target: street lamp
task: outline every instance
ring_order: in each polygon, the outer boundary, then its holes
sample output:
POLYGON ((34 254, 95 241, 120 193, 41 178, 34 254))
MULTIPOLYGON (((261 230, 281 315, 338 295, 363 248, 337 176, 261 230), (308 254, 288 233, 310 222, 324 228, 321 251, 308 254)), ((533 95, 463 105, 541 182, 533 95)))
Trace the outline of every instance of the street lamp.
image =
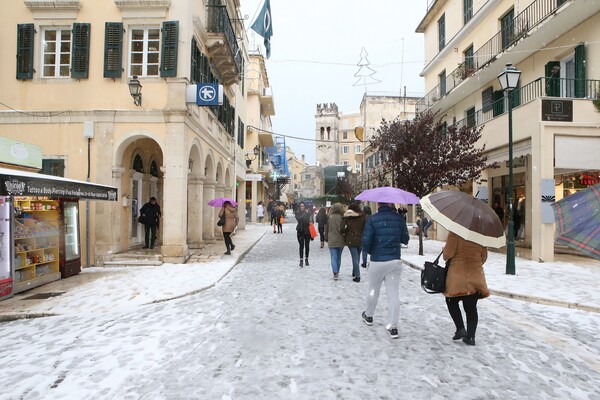
POLYGON ((260 152, 260 147, 259 145, 255 145, 255 146, 253 149, 253 153, 246 153, 246 164, 247 168, 250 168, 252 161, 254 161, 256 159, 260 152))
POLYGON ((133 79, 130 80, 128 84, 130 93, 134 100, 134 104, 137 106, 141 106, 142 102, 142 96, 141 92, 142 86, 138 79, 136 78, 139 78, 135 75, 134 74, 133 79))
POLYGON ((514 221, 513 218, 513 143, 512 120, 512 98, 511 94, 513 90, 517 88, 520 79, 521 71, 517 70, 510 62, 498 76, 499 83, 504 91, 504 98, 508 98, 508 114, 509 136, 509 191, 508 198, 509 206, 508 210, 509 214, 507 247, 506 274, 515 275, 516 270, 515 263, 514 221))

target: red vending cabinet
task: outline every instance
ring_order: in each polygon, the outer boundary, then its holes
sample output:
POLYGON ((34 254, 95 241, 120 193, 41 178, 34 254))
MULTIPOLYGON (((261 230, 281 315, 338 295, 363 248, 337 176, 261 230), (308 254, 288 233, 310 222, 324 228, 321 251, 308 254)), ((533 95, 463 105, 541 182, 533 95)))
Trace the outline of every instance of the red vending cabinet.
POLYGON ((73 276, 81 272, 81 258, 79 220, 79 205, 78 200, 61 199, 60 202, 62 234, 60 236, 60 270, 62 278, 73 276))

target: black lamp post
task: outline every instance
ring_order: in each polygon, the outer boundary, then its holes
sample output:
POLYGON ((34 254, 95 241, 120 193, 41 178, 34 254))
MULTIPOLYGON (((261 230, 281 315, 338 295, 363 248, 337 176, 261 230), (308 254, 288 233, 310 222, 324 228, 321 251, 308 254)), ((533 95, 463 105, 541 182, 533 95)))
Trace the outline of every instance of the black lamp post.
POLYGON ((508 144, 509 148, 509 191, 508 198, 509 206, 508 210, 509 214, 508 228, 507 249, 506 274, 514 275, 516 271, 515 262, 514 222, 513 217, 513 144, 512 119, 512 98, 511 94, 513 90, 517 88, 520 79, 521 71, 517 70, 512 64, 506 64, 504 70, 497 76, 504 93, 504 98, 507 99, 508 107, 509 140, 508 144))
POLYGON ((142 102, 142 96, 141 92, 142 86, 137 78, 134 74, 133 79, 130 80, 128 84, 130 93, 134 100, 134 104, 137 106, 141 106, 142 102))

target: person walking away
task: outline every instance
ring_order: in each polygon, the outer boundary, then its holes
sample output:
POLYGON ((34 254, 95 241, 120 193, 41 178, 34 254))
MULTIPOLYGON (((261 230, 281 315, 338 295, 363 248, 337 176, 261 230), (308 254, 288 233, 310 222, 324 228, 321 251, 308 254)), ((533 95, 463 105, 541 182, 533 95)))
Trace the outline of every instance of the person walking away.
POLYGON ((143 218, 145 231, 145 244, 144 249, 153 249, 156 239, 156 231, 159 226, 159 219, 161 216, 161 212, 160 207, 157 203, 156 197, 151 197, 148 203, 145 203, 140 210, 140 214, 143 218))
MULTIPOLYGON (((366 268, 367 266, 368 257, 368 253, 361 246, 362 252, 362 262, 361 267, 366 268)), ((366 205, 363 207, 363 211, 365 215, 365 223, 372 214, 372 211, 370 206, 366 205)))
POLYGON ((408 244, 409 238, 408 231, 404 220, 388 203, 378 203, 378 211, 368 219, 365 225, 362 241, 363 248, 370 254, 371 260, 368 274, 369 278, 369 285, 366 309, 362 314, 363 321, 368 325, 372 325, 382 283, 385 283, 388 300, 388 323, 386 328, 390 336, 394 339, 398 338, 399 300, 399 282, 402 268, 401 257, 401 244, 408 244))
POLYGON ((282 218, 284 218, 285 212, 284 206, 282 205, 278 205, 277 207, 276 205, 276 210, 275 217, 277 229, 277 233, 282 233, 282 227, 283 223, 282 222, 282 218))
POLYGON ((273 226, 273 232, 275 235, 276 231, 276 221, 275 223, 276 218, 275 213, 276 215, 276 207, 272 199, 269 199, 269 204, 267 208, 267 211, 269 215, 270 221, 270 225, 273 226))
POLYGON ((504 226, 504 209, 500 206, 499 202, 495 202, 494 205, 494 211, 499 218, 503 226, 504 226))
POLYGON ((487 258, 487 249, 479 244, 466 240, 449 231, 448 239, 443 249, 443 260, 450 260, 450 265, 447 272, 445 293, 446 303, 450 315, 455 325, 456 331, 452 339, 461 340, 468 345, 475 345, 475 335, 478 323, 477 301, 490 296, 487 285, 483 265, 487 258), (465 330, 462 316, 459 305, 462 300, 466 316, 467 329, 465 330))
POLYGON ((318 229, 320 241, 320 247, 323 248, 326 240, 326 235, 325 230, 328 216, 327 215, 327 211, 325 207, 321 207, 318 212, 316 217, 316 221, 318 225, 318 229))
POLYGON ((353 281, 357 283, 360 282, 360 270, 359 266, 362 243, 362 238, 365 222, 365 214, 360 208, 358 204, 351 204, 348 209, 344 214, 344 233, 345 243, 348 247, 350 251, 352 259, 353 269, 352 275, 353 281))
POLYGON ((260 201, 257 206, 257 216, 259 220, 259 223, 262 223, 264 216, 264 211, 265 211, 262 200, 260 201))
POLYGON ((424 238, 428 238, 427 231, 431 226, 433 222, 426 216, 428 215, 423 214, 423 217, 421 221, 423 233, 424 238))
POLYGON ((327 222, 327 234, 329 251, 330 251, 332 271, 334 280, 338 279, 339 272, 341 264, 341 257, 345 244, 343 233, 344 222, 343 219, 344 209, 341 203, 335 203, 330 209, 330 213, 327 222))
POLYGON ((296 228, 297 233, 297 237, 299 244, 299 258, 300 256, 299 266, 303 268, 303 265, 309 266, 309 251, 310 243, 312 239, 310 233, 309 226, 312 221, 312 216, 306 209, 304 202, 300 202, 298 207, 298 211, 295 215, 297 222, 298 222, 296 228), (303 261, 303 253, 304 255, 304 264, 303 261))
POLYGON ((229 201, 225 201, 224 204, 219 213, 219 218, 223 215, 225 215, 225 223, 222 227, 222 231, 225 244, 226 248, 226 252, 223 254, 230 255, 235 248, 231 238, 231 234, 235 229, 238 223, 239 218, 238 216, 237 207, 234 207, 229 201))

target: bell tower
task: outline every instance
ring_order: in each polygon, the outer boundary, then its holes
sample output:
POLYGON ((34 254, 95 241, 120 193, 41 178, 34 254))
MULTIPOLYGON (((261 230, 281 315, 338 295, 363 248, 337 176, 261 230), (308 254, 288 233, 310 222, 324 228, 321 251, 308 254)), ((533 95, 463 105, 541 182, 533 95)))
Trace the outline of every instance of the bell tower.
POLYGON ((337 165, 339 162, 339 131, 340 119, 337 105, 334 103, 317 104, 315 119, 316 123, 315 140, 316 138, 316 158, 318 165, 323 167, 329 165, 337 165))

